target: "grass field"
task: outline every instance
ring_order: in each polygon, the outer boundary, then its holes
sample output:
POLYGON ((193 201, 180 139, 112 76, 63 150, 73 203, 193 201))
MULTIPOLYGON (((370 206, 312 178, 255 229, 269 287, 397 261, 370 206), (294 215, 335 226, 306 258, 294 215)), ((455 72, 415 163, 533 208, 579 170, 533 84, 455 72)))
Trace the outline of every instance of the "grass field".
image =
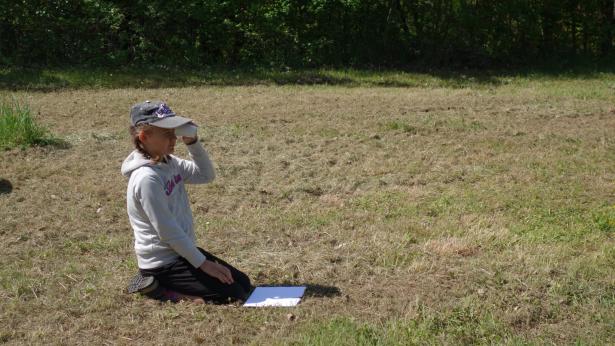
MULTIPOLYGON (((379 345, 414 344, 614 344, 615 340, 615 74, 605 73, 582 77, 507 77, 453 82, 438 76, 386 75, 379 84, 379 76, 354 73, 343 77, 352 82, 309 85, 261 82, 166 87, 155 83, 139 89, 120 84, 26 82, 2 93, 29 105, 37 121, 66 144, 0 151, 0 316, 0 341, 16 344, 244 344, 356 344, 379 345), (246 271, 257 284, 309 284, 307 298, 293 309, 248 309, 235 306, 160 304, 122 293, 136 267, 125 203, 126 182, 118 168, 131 149, 127 133, 129 105, 145 99, 165 99, 177 113, 192 116, 201 126, 201 138, 217 168, 217 179, 212 184, 188 187, 200 245, 246 271)), ((186 155, 185 147, 178 145, 177 154, 186 155)))

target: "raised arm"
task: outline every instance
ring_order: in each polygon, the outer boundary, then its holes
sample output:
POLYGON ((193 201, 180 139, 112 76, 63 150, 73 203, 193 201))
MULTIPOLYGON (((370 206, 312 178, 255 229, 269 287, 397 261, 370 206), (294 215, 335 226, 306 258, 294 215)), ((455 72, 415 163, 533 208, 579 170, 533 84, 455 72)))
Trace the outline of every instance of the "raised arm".
POLYGON ((179 159, 178 162, 181 173, 185 183, 192 184, 202 184, 212 182, 215 178, 215 170, 207 152, 199 141, 195 139, 195 142, 191 144, 187 144, 186 146, 189 152, 190 160, 179 159))

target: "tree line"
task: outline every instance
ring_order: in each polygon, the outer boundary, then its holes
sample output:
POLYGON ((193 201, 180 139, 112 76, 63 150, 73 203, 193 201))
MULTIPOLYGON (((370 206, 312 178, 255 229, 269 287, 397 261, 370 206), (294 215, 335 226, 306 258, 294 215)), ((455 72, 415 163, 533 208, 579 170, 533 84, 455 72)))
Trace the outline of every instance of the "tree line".
POLYGON ((207 65, 285 67, 352 66, 398 67, 421 63, 437 66, 463 66, 514 65, 531 64, 539 60, 562 61, 580 58, 603 58, 612 56, 615 25, 614 0, 296 0, 182 0, 174 1, 148 0, 0 0, 0 66, 93 66, 158 65, 197 67, 207 65))

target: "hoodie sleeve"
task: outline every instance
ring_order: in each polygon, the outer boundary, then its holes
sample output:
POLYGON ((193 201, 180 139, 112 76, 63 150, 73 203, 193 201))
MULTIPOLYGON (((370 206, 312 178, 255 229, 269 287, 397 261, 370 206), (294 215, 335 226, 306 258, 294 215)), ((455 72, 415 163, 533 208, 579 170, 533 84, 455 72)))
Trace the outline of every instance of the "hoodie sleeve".
POLYGON ((138 197, 145 213, 162 241, 170 245, 171 248, 184 258, 197 269, 207 258, 201 253, 192 239, 182 231, 168 205, 162 183, 155 176, 145 176, 139 184, 138 197))
POLYGON ((215 176, 215 171, 212 163, 206 151, 201 144, 198 140, 193 144, 187 146, 191 160, 178 159, 178 163, 181 174, 186 183, 191 184, 201 184, 208 183, 214 180, 215 176))

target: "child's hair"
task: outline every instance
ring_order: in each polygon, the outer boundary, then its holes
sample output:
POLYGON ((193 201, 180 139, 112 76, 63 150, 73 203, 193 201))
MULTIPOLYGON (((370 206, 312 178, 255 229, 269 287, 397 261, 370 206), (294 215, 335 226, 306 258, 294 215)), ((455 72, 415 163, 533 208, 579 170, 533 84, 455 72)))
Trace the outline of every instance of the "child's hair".
POLYGON ((138 124, 135 126, 130 126, 129 129, 130 135, 132 139, 133 144, 138 151, 146 158, 151 160, 156 163, 163 161, 166 157, 159 155, 153 157, 147 152, 143 144, 139 138, 139 133, 143 131, 143 132, 147 132, 151 131, 152 126, 148 124, 138 124))

